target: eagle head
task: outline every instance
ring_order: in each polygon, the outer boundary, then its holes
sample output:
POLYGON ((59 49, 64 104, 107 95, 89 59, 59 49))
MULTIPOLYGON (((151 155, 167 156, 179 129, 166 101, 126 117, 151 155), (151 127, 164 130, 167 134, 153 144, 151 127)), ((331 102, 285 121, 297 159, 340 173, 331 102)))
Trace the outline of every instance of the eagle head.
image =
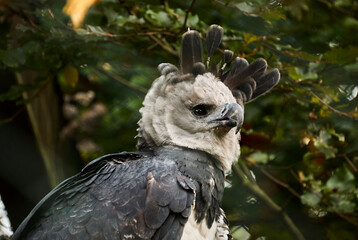
POLYGON ((195 31, 189 31, 183 35, 181 54, 181 70, 170 63, 161 63, 158 68, 161 73, 160 77, 154 81, 143 102, 143 106, 140 110, 142 117, 139 122, 138 149, 148 148, 153 149, 163 146, 178 146, 207 152, 218 160, 218 166, 224 171, 230 170, 232 163, 239 158, 240 150, 240 130, 244 117, 244 104, 252 100, 271 89, 279 80, 279 73, 277 69, 266 71, 267 65, 266 61, 262 59, 257 60, 249 65, 246 60, 238 57, 233 59, 233 52, 224 50, 224 66, 218 70, 215 63, 210 66, 210 71, 205 70, 209 65, 210 57, 220 44, 223 32, 221 26, 211 25, 206 37, 208 56, 207 67, 203 64, 201 39, 199 33, 195 31), (227 63, 231 67, 224 72, 227 63))

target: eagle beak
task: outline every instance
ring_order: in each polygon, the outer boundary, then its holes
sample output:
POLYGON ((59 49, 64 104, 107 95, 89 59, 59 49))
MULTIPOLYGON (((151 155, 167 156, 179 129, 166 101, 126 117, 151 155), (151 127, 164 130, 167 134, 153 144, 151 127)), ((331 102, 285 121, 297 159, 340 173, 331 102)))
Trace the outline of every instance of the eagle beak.
POLYGON ((215 123, 215 127, 225 127, 230 128, 237 127, 236 132, 237 133, 240 129, 243 123, 243 110, 241 106, 239 104, 235 103, 226 103, 222 109, 218 114, 214 115, 212 119, 209 120, 210 123, 215 123))

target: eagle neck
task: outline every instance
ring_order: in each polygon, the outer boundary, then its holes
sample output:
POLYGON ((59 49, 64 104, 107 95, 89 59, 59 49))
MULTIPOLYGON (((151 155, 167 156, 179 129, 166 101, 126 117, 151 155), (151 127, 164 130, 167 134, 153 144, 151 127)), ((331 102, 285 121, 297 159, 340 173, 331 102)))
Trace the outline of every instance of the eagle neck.
POLYGON ((185 147, 176 146, 168 145, 164 145, 166 146, 162 146, 151 149, 155 154, 156 155, 164 155, 167 157, 169 156, 174 160, 178 162, 197 162, 197 161, 205 163, 212 167, 216 169, 218 169, 224 173, 224 168, 221 162, 213 156, 208 153, 204 151, 189 148, 185 147))

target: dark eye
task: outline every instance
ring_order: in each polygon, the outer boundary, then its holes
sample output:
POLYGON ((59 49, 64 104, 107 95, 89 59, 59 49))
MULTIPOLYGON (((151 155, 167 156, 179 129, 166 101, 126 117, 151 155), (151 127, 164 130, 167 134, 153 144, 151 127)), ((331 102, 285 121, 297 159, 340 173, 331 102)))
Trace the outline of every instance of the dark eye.
POLYGON ((197 116, 204 116, 208 114, 208 106, 203 104, 199 104, 199 105, 194 106, 192 109, 193 114, 197 116))

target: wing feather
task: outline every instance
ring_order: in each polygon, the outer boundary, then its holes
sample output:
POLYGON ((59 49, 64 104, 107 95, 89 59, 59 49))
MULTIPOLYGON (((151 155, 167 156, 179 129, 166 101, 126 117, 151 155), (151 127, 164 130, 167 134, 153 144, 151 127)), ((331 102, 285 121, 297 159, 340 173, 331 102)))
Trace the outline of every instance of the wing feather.
POLYGON ((193 182, 178 171, 174 161, 141 154, 123 153, 124 154, 108 155, 96 160, 88 165, 77 175, 65 181, 48 194, 34 209, 15 233, 12 239, 123 239, 128 236, 134 239, 150 239, 157 236, 161 239, 180 239, 184 225, 191 213, 191 209, 194 199, 195 186, 193 182), (132 160, 140 159, 140 161, 130 161, 132 160))

